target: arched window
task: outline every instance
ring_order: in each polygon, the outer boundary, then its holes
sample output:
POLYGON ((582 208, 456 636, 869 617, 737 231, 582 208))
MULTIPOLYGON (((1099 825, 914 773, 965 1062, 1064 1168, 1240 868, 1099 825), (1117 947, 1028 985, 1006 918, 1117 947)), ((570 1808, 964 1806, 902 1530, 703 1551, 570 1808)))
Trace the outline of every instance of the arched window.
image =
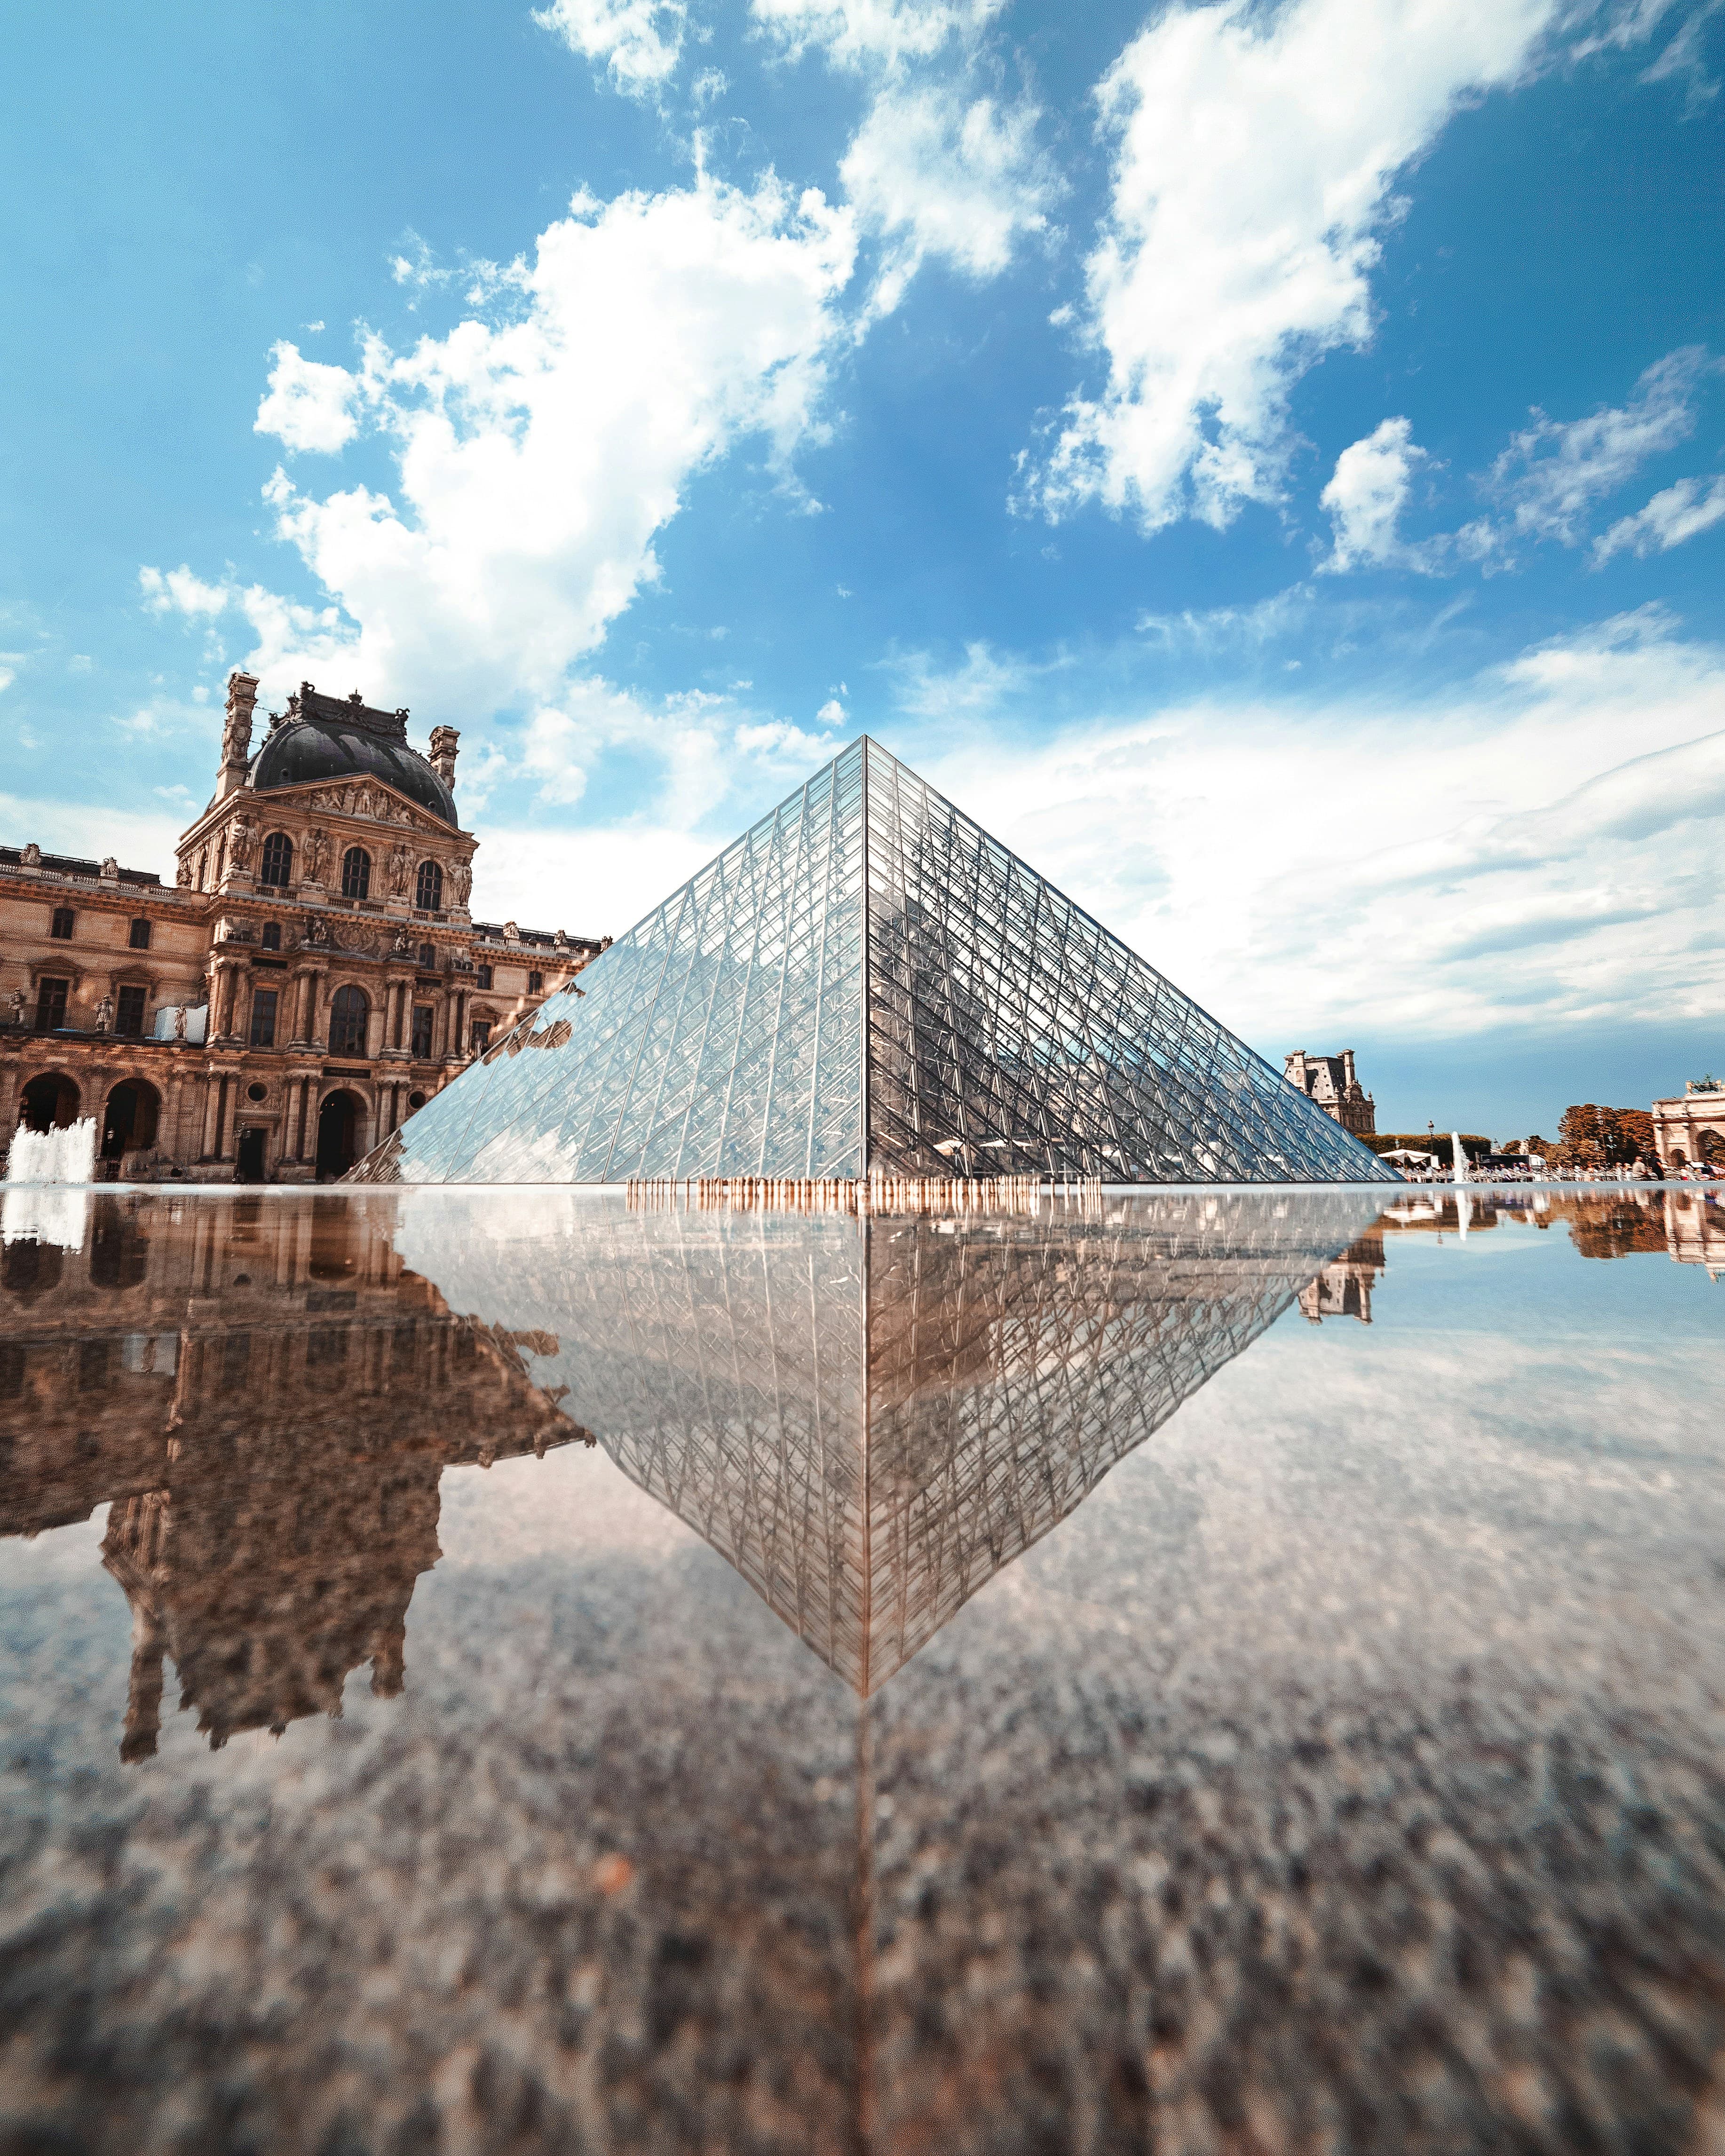
POLYGON ((362 989, 352 984, 339 988, 332 999, 329 1045, 331 1055, 362 1057, 365 1054, 370 1002, 362 989))
POLYGON ((363 900, 368 898, 372 867, 371 857, 364 849, 357 846, 348 850, 344 855, 342 863, 341 889, 343 896, 352 899, 363 900))
POLYGON ((429 911, 439 911, 443 906, 443 873, 439 863, 429 860, 419 864, 417 875, 416 903, 419 909, 429 911))
POLYGON ((285 832, 276 830, 265 838, 261 857, 260 880, 263 886, 286 889, 290 882, 294 849, 291 837, 285 832))

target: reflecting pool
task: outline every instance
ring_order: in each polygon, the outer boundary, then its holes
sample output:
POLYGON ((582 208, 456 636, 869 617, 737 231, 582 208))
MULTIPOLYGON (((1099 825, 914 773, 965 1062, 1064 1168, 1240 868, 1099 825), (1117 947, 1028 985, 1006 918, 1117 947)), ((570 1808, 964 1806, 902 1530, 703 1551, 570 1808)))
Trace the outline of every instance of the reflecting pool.
POLYGON ((957 1218, 632 1207, 619 1193, 444 1188, 106 1194, 7 1188, 0 1238, 0 2151, 850 2151, 1708 2150, 1725 2148, 1725 1212, 1704 1188, 1564 1193, 1526 1188, 1104 1195, 957 1218))

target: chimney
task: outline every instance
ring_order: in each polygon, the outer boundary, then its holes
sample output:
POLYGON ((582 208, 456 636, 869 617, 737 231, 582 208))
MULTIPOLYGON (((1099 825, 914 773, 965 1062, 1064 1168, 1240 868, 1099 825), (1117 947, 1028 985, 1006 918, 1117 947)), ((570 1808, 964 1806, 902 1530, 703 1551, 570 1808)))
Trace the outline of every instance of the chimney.
POLYGON ((1354 1051, 1350 1049, 1343 1051, 1344 1088, 1351 1091, 1357 1085, 1354 1051))
POLYGON ((444 784, 453 791, 459 740, 459 731, 447 726, 439 726, 432 730, 429 740, 429 761, 444 784))
POLYGON ((223 799, 244 786, 249 760, 254 707, 259 684, 258 678, 237 670, 228 677, 222 757, 216 798, 223 799))

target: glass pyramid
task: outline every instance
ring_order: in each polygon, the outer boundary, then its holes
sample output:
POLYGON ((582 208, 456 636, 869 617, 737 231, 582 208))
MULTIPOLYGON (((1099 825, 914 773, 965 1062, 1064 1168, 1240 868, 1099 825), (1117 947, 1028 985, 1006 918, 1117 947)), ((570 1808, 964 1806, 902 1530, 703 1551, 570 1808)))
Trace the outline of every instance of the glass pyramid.
POLYGON ((352 1173, 357 1182, 619 1183, 635 1178, 1049 1175, 1127 1183, 1375 1182, 1387 1178, 1376 1158, 1214 1019, 891 755, 865 737, 850 747, 523 1022, 352 1173))

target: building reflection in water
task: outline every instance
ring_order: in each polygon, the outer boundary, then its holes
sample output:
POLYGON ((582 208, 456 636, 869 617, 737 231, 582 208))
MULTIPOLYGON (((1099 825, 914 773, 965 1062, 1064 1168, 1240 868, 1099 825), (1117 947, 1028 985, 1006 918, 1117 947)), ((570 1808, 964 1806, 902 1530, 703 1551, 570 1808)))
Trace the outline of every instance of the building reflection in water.
POLYGON ((1117 1463, 1297 1298, 1308 1317, 1371 1317, 1371 1295, 1399 1235, 1563 1224, 1585 1257, 1656 1250, 1716 1269, 1725 1255, 1714 1202, 1688 1192, 1504 1199, 1420 1197, 1380 1212, 1361 1194, 1204 1194, 970 1221, 640 1211, 566 1193, 54 1196, 50 1213, 9 1192, 0 1259, 0 1533, 32 1535, 110 1507, 101 1557, 131 1604, 135 1645, 122 1756, 140 1760, 155 1751, 166 1661, 210 1743, 339 1708, 346 1681, 365 1664, 378 1694, 402 1689, 407 1612, 418 1577, 436 1563, 442 1471, 596 1440, 633 1481, 700 1533, 810 1647, 864 1697, 880 1688, 988 1580, 1072 1512, 1117 1463))
POLYGON ((122 1756, 145 1758, 155 1750, 165 1656, 176 1664, 183 1707, 218 1747, 235 1733, 338 1709, 348 1672, 369 1662, 373 1691, 388 1696, 403 1686, 406 1613, 417 1577, 438 1560, 439 1481, 444 1466, 531 1451, 583 1435, 524 1372, 520 1350, 504 1331, 453 1314, 427 1282, 408 1272, 390 1246, 391 1210, 347 1198, 82 1198, 74 1247, 8 1227, 0 1284, 0 1534, 33 1534, 110 1507, 101 1554, 134 1613, 134 1656, 122 1756))

